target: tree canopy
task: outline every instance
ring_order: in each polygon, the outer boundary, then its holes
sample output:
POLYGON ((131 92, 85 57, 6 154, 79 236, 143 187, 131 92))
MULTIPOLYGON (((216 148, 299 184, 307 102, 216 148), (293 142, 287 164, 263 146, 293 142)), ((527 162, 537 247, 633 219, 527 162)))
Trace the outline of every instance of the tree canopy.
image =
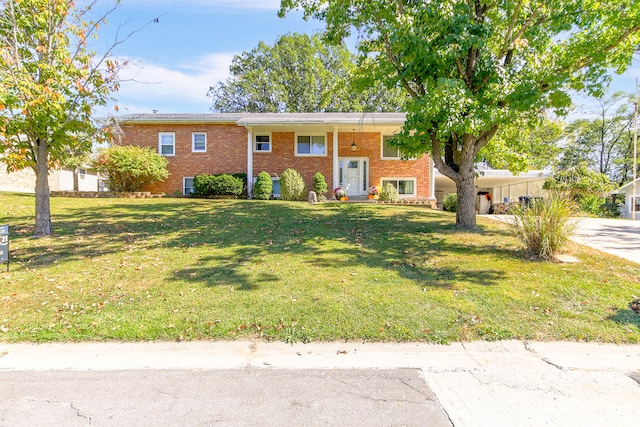
POLYGON ((106 15, 96 21, 83 21, 84 11, 75 8, 75 2, 70 0, 0 0, 0 160, 6 164, 8 172, 30 168, 36 173, 36 213, 34 234, 39 237, 51 234, 51 218, 49 200, 48 174, 50 169, 65 164, 69 158, 89 151, 98 128, 91 119, 94 106, 106 104, 110 93, 117 89, 117 64, 106 57, 99 58, 88 46, 89 39, 95 36, 106 15))
POLYGON ((230 67, 231 77, 225 82, 219 82, 210 88, 208 95, 213 101, 211 110, 215 112, 320 112, 401 111, 406 94, 398 88, 387 89, 382 82, 373 82, 358 75, 354 55, 343 45, 326 45, 319 37, 295 33, 281 36, 272 47, 262 42, 252 50, 235 56, 230 67))
POLYGON ((633 172, 633 138, 634 100, 631 96, 620 91, 611 96, 598 100, 597 117, 578 119, 566 126, 566 142, 558 167, 564 169, 577 166, 584 162, 591 168, 608 176, 610 180, 622 185, 632 180, 633 172))
POLYGON ((545 109, 552 109, 561 114, 571 105, 570 90, 576 90, 601 95, 608 81, 608 69, 623 72, 629 65, 634 51, 640 43, 640 10, 637 0, 522 0, 516 1, 470 0, 417 1, 405 0, 282 0, 280 13, 282 17, 291 9, 302 8, 306 18, 313 17, 325 22, 329 41, 339 42, 356 32, 359 50, 368 73, 391 86, 401 85, 411 98, 406 104, 407 120, 396 142, 407 155, 414 156, 429 152, 439 171, 456 183, 459 203, 456 220, 458 226, 468 228, 475 227, 474 161, 480 150, 487 145, 501 128, 512 123, 539 122, 545 109))

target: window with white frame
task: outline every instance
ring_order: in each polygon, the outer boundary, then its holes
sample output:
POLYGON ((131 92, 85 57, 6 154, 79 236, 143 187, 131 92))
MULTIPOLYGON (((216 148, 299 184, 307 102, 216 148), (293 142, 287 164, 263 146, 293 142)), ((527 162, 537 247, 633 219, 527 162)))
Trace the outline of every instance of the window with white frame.
POLYGON ((299 156, 326 156, 327 154, 326 135, 296 135, 296 145, 295 154, 299 156))
POLYGON ((158 134, 159 154, 166 156, 175 156, 175 133, 169 132, 162 132, 158 134))
POLYGON ((391 184, 398 192, 399 196, 416 196, 416 178, 382 178, 382 187, 386 184, 391 184))
POLYGON ((193 133, 192 134, 192 152, 206 152, 207 146, 207 142, 206 140, 207 134, 203 132, 195 132, 193 133))
POLYGON ((399 147, 390 145, 388 141, 392 138, 392 136, 384 135, 381 142, 381 157, 384 159, 401 159, 401 153, 399 147))
POLYGON ((78 169, 78 178, 82 180, 84 180, 86 176, 86 170, 84 169, 78 169))
POLYGON ((271 143, 271 134, 255 134, 254 137, 254 152, 272 152, 271 143))
POLYGON ((191 195, 194 191, 194 177, 183 177, 183 195, 191 195))

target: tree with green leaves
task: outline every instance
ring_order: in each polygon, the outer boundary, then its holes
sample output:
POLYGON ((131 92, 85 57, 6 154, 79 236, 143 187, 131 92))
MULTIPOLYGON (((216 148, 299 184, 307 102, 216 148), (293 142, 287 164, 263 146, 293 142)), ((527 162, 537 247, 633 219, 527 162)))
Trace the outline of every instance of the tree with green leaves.
POLYGON ((225 82, 219 82, 210 88, 208 96, 213 99, 212 111, 217 112, 349 112, 372 111, 378 112, 401 111, 405 95, 399 88, 388 89, 382 83, 358 78, 354 55, 343 45, 325 45, 319 37, 295 33, 281 36, 272 47, 262 42, 253 50, 235 56, 230 67, 231 77, 225 82), (359 90, 354 89, 360 84, 359 90))
POLYGON ((576 166, 554 172, 551 176, 546 179, 543 188, 546 190, 552 190, 558 192, 565 193, 572 199, 578 199, 583 196, 590 195, 602 196, 616 187, 605 174, 592 170, 585 161, 576 166))
POLYGON ((109 13, 94 21, 84 21, 89 6, 83 10, 76 9, 74 0, 0 0, 0 160, 6 164, 8 172, 31 168, 36 174, 35 193, 36 197, 35 236, 51 235, 50 191, 47 178, 51 169, 65 165, 70 158, 89 151, 101 128, 91 119, 94 106, 107 104, 110 94, 118 87, 117 76, 118 64, 105 56, 99 57, 87 45, 109 13))
POLYGON ((622 92, 618 92, 609 97, 598 100, 598 109, 595 117, 578 119, 568 125, 566 129, 566 142, 558 168, 563 169, 577 166, 586 161, 590 167, 599 172, 605 174, 613 181, 622 185, 632 180, 633 170, 633 136, 634 100, 631 95, 622 92))
POLYGON ((516 174, 533 169, 544 169, 555 165, 562 150, 559 143, 563 135, 564 123, 558 120, 543 119, 542 122, 531 128, 528 123, 512 123, 501 128, 493 139, 479 151, 478 158, 484 161, 494 169, 507 169, 516 174))
POLYGON ((570 90, 581 90, 594 95, 602 94, 608 81, 607 74, 609 68, 621 73, 629 66, 634 51, 640 43, 640 8, 635 0, 543 0, 496 1, 492 0, 452 0, 432 1, 386 0, 281 0, 280 16, 296 8, 302 8, 306 18, 313 17, 326 23, 328 41, 340 42, 356 31, 359 50, 370 75, 390 86, 399 85, 411 96, 406 105, 407 117, 402 131, 394 141, 408 157, 430 152, 439 171, 456 183, 458 198, 456 225, 463 228, 475 228, 474 163, 480 150, 490 142, 501 128, 513 123, 540 123, 546 108, 561 114, 571 105, 570 90))

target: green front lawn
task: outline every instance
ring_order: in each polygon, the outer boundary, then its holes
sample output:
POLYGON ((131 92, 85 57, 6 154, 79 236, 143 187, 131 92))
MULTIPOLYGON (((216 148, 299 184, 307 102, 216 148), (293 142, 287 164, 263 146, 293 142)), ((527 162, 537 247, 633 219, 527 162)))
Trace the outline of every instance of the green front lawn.
POLYGON ((572 243, 568 250, 583 262, 570 264, 531 261, 521 256, 520 245, 504 225, 480 218, 477 232, 458 232, 453 215, 419 206, 330 203, 315 205, 274 201, 163 199, 51 199, 55 236, 43 239, 32 239, 34 196, 0 193, 0 224, 11 224, 11 270, 0 270, 0 341, 148 340, 262 339, 290 341, 337 340, 448 342, 481 339, 588 340, 614 342, 640 342, 640 317, 627 306, 640 292, 640 266, 572 243))

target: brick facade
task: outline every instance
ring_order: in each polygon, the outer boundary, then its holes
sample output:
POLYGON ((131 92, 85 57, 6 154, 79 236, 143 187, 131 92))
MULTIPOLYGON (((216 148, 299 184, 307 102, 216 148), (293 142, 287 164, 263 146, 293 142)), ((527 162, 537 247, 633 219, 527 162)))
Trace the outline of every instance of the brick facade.
MULTIPOLYGON (((312 176, 319 171, 324 175, 330 191, 340 184, 333 181, 333 131, 338 128, 338 157, 366 160, 367 166, 368 185, 381 185, 383 178, 415 180, 416 193, 414 198, 430 199, 430 158, 426 155, 416 160, 382 159, 382 135, 391 135, 402 123, 379 127, 376 123, 366 126, 360 126, 361 116, 354 115, 354 123, 318 125, 316 120, 310 120, 307 127, 302 120, 309 116, 283 115, 283 120, 271 125, 267 119, 256 128, 241 126, 236 116, 223 123, 210 123, 213 119, 206 117, 200 122, 191 116, 171 115, 166 122, 152 114, 144 120, 134 119, 120 123, 120 136, 116 143, 120 145, 135 145, 149 147, 158 150, 159 132, 175 133, 175 155, 168 156, 170 177, 165 181, 145 190, 155 192, 163 192, 170 195, 183 190, 183 178, 202 174, 247 172, 249 156, 251 154, 253 167, 249 179, 266 170, 272 177, 279 177, 286 168, 293 168, 299 171, 305 180, 307 188, 312 188, 312 176), (296 155, 296 135, 325 135, 326 155, 316 156, 306 156, 296 155), (271 152, 248 152, 248 142, 249 128, 255 134, 271 134, 271 152), (192 135, 195 131, 206 133, 206 152, 192 152, 192 135), (359 125, 359 131, 342 131, 359 125), (355 141, 357 148, 353 151, 351 146, 355 141), (292 120, 291 125, 285 120, 292 120)), ((261 115, 252 115, 252 120, 259 120, 261 115)), ((326 116, 320 113, 312 118, 326 116)))
POLYGON ((118 145, 135 145, 145 147, 150 147, 157 151, 159 143, 159 133, 164 132, 175 133, 175 156, 167 156, 168 163, 169 178, 165 181, 145 190, 155 192, 162 192, 169 194, 182 191, 184 177, 193 177, 199 174, 237 173, 247 171, 247 130, 234 124, 193 124, 138 124, 121 126, 124 135, 118 141, 118 145), (206 152, 192 152, 192 133, 206 133, 206 152))

